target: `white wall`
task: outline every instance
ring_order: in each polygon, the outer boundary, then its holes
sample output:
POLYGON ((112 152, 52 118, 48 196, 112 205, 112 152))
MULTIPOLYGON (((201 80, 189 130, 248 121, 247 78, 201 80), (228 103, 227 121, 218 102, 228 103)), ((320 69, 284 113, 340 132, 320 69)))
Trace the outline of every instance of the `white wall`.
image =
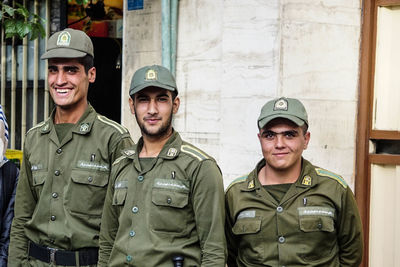
MULTIPOLYGON (((322 1, 304 0, 270 0, 266 1, 248 0, 180 0, 179 5, 179 16, 177 66, 177 82, 181 99, 181 107, 174 121, 174 126, 186 140, 195 144, 216 158, 223 172, 226 186, 233 179, 250 171, 261 157, 258 141, 256 121, 262 106, 266 101, 279 96, 300 98, 309 112, 311 142, 304 156, 315 164, 343 175, 350 185, 354 186, 355 132, 358 85, 361 9, 359 0, 326 0, 322 1)), ((128 110, 127 99, 130 80, 135 70, 145 64, 161 64, 160 0, 146 0, 144 10, 128 12, 125 6, 124 27, 124 79, 122 115, 122 123, 128 127, 137 139, 138 131, 128 110)))

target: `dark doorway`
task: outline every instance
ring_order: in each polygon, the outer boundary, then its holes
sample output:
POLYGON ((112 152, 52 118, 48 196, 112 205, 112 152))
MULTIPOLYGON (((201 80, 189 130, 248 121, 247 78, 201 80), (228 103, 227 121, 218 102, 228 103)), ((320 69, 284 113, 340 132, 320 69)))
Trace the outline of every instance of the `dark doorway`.
POLYGON ((94 64, 97 71, 95 83, 90 85, 88 96, 89 101, 98 113, 120 123, 121 119, 121 88, 122 76, 121 67, 122 39, 97 37, 91 37, 94 47, 94 64))

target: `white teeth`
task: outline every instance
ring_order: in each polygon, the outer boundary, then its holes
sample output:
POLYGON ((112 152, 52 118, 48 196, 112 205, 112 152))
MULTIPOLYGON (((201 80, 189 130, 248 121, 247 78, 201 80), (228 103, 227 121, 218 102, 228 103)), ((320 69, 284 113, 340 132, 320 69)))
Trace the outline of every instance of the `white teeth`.
POLYGON ((56 89, 57 93, 66 93, 69 91, 66 89, 56 89))

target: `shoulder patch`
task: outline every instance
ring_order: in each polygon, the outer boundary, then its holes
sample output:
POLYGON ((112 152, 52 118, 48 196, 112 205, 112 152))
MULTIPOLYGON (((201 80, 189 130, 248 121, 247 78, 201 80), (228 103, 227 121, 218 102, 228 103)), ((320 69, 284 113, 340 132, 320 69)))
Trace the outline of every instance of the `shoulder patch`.
POLYGON ((339 175, 324 169, 320 168, 315 168, 316 173, 321 176, 327 177, 335 180, 345 188, 347 188, 347 184, 345 180, 339 175))
POLYGON ((192 156, 196 158, 200 161, 207 159, 211 158, 210 157, 200 150, 193 146, 191 145, 185 144, 181 146, 181 151, 192 156))
POLYGON ((119 132, 122 134, 124 134, 128 133, 128 129, 123 126, 112 120, 107 118, 107 117, 101 115, 97 115, 97 118, 102 122, 114 128, 119 132))
POLYGON ((245 182, 248 177, 248 174, 247 174, 245 175, 244 175, 233 180, 228 186, 225 191, 227 192, 233 185, 240 183, 245 182))
POLYGON ((27 131, 27 134, 32 131, 43 126, 46 122, 47 121, 43 121, 38 124, 34 126, 27 131))

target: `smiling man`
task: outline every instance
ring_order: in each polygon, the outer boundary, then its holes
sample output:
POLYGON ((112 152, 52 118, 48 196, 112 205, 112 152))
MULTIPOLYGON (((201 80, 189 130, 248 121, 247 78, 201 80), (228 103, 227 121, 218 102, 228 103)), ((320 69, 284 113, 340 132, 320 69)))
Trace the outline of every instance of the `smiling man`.
POLYGON ((307 148, 310 138, 308 130, 308 118, 305 108, 299 100, 290 98, 280 98, 268 102, 263 106, 258 121, 259 132, 258 137, 261 147, 263 158, 251 173, 233 181, 227 189, 225 197, 226 205, 226 233, 228 245, 228 267, 261 266, 293 266, 356 267, 361 263, 363 247, 361 221, 352 191, 341 176, 313 165, 302 157, 303 151, 307 148))
POLYGON ((130 150, 125 150, 125 155, 115 161, 112 170, 112 178, 109 185, 103 213, 100 242, 99 266, 109 267, 116 266, 155 266, 160 267, 181 266, 194 266, 225 267, 226 245, 224 233, 224 195, 221 173, 214 159, 196 147, 182 140, 171 124, 173 116, 178 111, 180 102, 175 81, 169 70, 161 66, 154 65, 144 67, 136 71, 132 79, 129 102, 131 111, 134 115, 143 135, 137 145, 130 150))
POLYGON ((48 83, 51 96, 55 104, 55 108, 48 119, 30 129, 27 133, 23 153, 23 161, 16 195, 15 216, 12 227, 9 254, 9 266, 96 266, 98 258, 98 245, 101 215, 108 184, 111 165, 114 160, 121 155, 123 149, 133 144, 128 131, 120 125, 98 114, 87 101, 89 84, 95 82, 96 70, 93 66, 93 46, 91 40, 84 32, 71 29, 66 29, 56 33, 49 38, 46 51, 41 58, 48 60, 48 83))

